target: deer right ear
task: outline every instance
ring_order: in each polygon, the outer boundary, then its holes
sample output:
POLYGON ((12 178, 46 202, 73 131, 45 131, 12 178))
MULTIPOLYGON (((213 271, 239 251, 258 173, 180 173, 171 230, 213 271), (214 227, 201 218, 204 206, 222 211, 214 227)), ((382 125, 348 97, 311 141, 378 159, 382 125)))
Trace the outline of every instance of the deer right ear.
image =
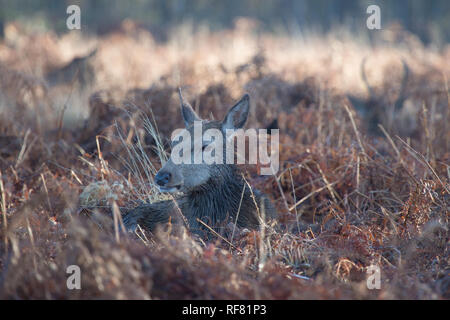
POLYGON ((201 120, 195 112, 189 103, 186 101, 184 99, 181 92, 181 88, 179 88, 179 95, 181 107, 181 112, 186 128, 187 128, 194 124, 194 121, 201 121, 201 120))
POLYGON ((245 94, 228 112, 224 119, 222 123, 222 130, 231 129, 239 129, 243 127, 247 119, 249 112, 249 100, 250 98, 248 94, 245 94))

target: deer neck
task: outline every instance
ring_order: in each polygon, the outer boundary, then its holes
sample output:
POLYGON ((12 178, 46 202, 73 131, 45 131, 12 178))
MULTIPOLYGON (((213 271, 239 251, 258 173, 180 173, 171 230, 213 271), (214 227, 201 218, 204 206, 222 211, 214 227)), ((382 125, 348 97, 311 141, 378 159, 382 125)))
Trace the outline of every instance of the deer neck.
POLYGON ((215 224, 220 221, 224 220, 227 216, 232 218, 236 216, 241 200, 246 201, 248 197, 248 188, 244 191, 245 182, 235 166, 224 166, 219 169, 220 174, 209 179, 207 183, 194 189, 189 192, 178 201, 181 209, 186 216, 188 220, 192 220, 196 221, 196 218, 202 219, 206 223, 210 223, 215 224), (243 191, 245 192, 242 198, 243 191))

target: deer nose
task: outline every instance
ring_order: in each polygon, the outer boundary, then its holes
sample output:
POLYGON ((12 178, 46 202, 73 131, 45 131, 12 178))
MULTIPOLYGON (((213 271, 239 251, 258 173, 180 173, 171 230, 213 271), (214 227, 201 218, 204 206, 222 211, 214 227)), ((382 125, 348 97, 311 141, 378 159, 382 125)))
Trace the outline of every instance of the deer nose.
POLYGON ((161 171, 156 174, 155 179, 156 184, 160 186, 164 186, 167 185, 171 177, 171 174, 168 172, 161 172, 161 171))

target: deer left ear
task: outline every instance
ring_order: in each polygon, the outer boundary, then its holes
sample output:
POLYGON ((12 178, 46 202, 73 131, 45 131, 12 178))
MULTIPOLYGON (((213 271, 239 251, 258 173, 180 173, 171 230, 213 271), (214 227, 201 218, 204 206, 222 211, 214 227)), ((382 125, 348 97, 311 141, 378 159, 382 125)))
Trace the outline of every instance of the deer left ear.
POLYGON ((200 118, 195 112, 191 106, 183 97, 181 92, 181 88, 179 88, 179 96, 180 100, 181 112, 186 128, 191 127, 189 126, 193 125, 194 121, 198 121, 202 120, 200 118))
POLYGON ((222 130, 231 129, 238 129, 243 127, 248 117, 249 111, 249 102, 250 98, 248 94, 246 94, 230 109, 222 122, 222 130))

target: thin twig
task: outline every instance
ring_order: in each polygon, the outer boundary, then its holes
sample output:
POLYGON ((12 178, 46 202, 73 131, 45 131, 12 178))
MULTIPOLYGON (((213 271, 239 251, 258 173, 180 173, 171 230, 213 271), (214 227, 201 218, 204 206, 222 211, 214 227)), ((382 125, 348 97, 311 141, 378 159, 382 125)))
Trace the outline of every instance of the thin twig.
MULTIPOLYGON (((243 188, 241 195, 241 198, 239 204, 238 210, 236 216, 234 224, 231 238, 230 242, 232 243, 234 238, 235 231, 238 219, 240 211, 243 198, 245 192, 245 188, 246 186, 244 183, 243 188)), ((231 247, 230 248, 231 250, 231 247)))
POLYGON ((2 201, 1 205, 2 211, 3 221, 3 225, 4 241, 6 253, 8 252, 8 246, 7 227, 6 207, 6 200, 3 182, 2 176, 2 172, 0 169, 0 190, 2 201))
POLYGON ((354 131, 359 145, 364 155, 367 155, 361 141, 360 137, 359 132, 357 129, 356 124, 354 120, 353 116, 347 105, 344 105, 345 109, 348 114, 351 121, 352 125, 354 131))
POLYGON ((447 187, 443 182, 429 163, 422 154, 416 151, 398 136, 396 136, 406 147, 410 154, 419 161, 419 163, 425 164, 425 167, 427 167, 440 183, 442 187, 446 190, 447 193, 450 193, 449 189, 447 187))
POLYGON ((305 201, 313 195, 325 189, 330 187, 330 186, 334 185, 338 182, 334 182, 329 185, 326 185, 309 193, 308 195, 304 197, 288 209, 291 211, 296 207, 305 201))
POLYGON ((196 218, 197 222, 198 222, 205 226, 209 230, 216 236, 224 241, 232 247, 237 250, 241 253, 242 253, 242 250, 239 248, 235 246, 229 241, 219 234, 208 225, 204 222, 198 218, 196 218))

